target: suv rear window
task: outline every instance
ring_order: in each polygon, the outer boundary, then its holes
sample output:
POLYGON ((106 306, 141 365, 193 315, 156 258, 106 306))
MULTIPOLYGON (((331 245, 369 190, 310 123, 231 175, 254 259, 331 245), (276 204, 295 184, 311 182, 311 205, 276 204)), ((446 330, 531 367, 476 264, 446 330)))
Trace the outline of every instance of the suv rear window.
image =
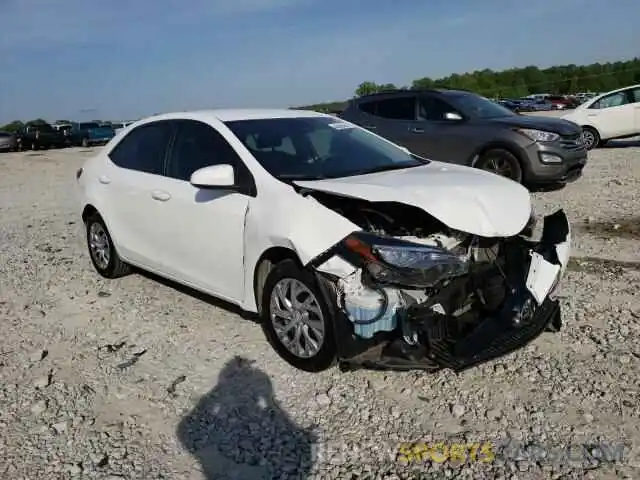
POLYGON ((101 126, 97 123, 93 122, 89 122, 85 123, 80 123, 79 128, 84 130, 85 129, 96 129, 100 127, 101 126))

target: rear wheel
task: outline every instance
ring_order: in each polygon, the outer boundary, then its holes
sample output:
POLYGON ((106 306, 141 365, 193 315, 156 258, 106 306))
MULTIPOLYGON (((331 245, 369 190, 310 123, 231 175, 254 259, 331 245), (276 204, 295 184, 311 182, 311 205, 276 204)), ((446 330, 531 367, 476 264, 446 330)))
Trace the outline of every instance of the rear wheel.
POLYGON ((583 137, 585 147, 587 150, 591 150, 595 148, 599 145, 601 141, 599 133, 594 128, 590 127, 583 127, 582 137, 583 137))
POLYGON ((504 149, 498 148, 491 149, 483 153, 475 165, 476 168, 491 172, 510 179, 521 184, 523 175, 521 166, 517 158, 510 152, 504 149))
POLYGON ((269 343, 286 362, 299 369, 310 372, 319 372, 332 366, 336 359, 336 350, 332 319, 332 310, 326 303, 314 274, 300 268, 293 260, 285 260, 274 267, 270 272, 265 282, 262 298, 262 328, 269 343))
POLYGON ((104 277, 112 279, 124 276, 131 272, 131 267, 120 258, 116 250, 106 226, 99 214, 95 213, 88 218, 86 224, 86 231, 87 245, 92 263, 97 272, 104 277))

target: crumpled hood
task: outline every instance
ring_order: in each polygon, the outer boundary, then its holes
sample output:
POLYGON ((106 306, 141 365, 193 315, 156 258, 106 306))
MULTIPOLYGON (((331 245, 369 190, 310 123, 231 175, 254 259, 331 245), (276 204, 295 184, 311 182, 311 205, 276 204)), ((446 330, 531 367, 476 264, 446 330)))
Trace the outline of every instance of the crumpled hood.
POLYGON ((531 210, 531 201, 529 191, 520 184, 494 174, 473 168, 432 161, 428 164, 419 167, 333 179, 293 182, 300 187, 375 202, 395 202, 402 203, 422 209, 452 229, 484 237, 508 237, 520 233, 530 218, 531 210))

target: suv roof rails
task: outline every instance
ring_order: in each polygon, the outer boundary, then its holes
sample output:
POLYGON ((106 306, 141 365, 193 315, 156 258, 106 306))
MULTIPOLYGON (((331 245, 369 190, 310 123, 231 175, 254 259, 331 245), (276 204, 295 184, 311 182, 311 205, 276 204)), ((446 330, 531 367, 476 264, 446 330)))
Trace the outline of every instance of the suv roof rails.
POLYGON ((474 92, 471 90, 459 88, 437 87, 431 88, 417 89, 409 88, 391 89, 365 95, 358 97, 356 97, 352 100, 356 100, 364 98, 371 98, 373 97, 396 93, 404 93, 408 92, 415 93, 440 93, 448 91, 455 91, 474 92))

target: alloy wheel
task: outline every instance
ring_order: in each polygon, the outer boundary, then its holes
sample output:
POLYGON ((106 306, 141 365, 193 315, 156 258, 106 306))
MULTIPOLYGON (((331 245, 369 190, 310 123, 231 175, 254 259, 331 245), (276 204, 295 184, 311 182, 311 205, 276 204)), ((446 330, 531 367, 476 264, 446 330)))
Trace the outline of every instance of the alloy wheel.
POLYGON ((491 157, 483 165, 482 169, 499 175, 505 177, 509 178, 513 178, 513 171, 510 162, 506 158, 498 157, 491 157))
POLYGON ((292 278, 284 278, 277 283, 271 292, 269 316, 278 339, 289 352, 300 358, 310 358, 316 355, 322 347, 325 335, 324 318, 319 302, 312 291, 302 281, 292 278))
POLYGON ((585 148, 589 150, 592 149, 596 141, 595 135, 594 134, 591 130, 585 129, 582 133, 582 137, 584 142, 585 148))
POLYGON ((95 263, 100 269, 104 270, 108 267, 111 256, 111 245, 106 231, 100 223, 95 222, 91 224, 89 232, 89 245, 90 253, 95 263))

